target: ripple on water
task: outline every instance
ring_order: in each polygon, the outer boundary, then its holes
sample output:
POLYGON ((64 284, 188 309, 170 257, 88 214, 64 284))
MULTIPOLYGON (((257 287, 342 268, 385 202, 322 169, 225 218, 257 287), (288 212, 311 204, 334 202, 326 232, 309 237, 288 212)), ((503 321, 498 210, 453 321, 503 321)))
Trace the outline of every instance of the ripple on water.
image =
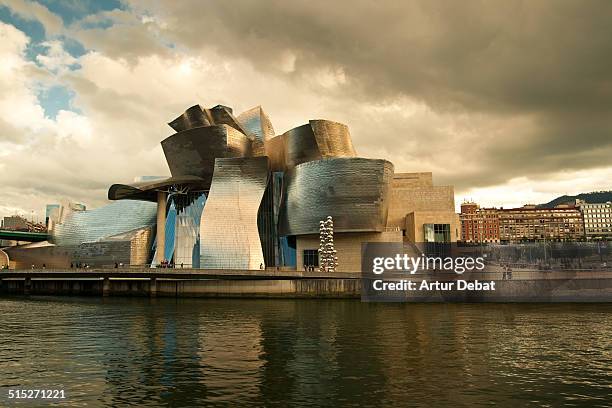
POLYGON ((213 300, 62 298, 37 297, 29 298, 0 298, 1 333, 0 352, 0 387, 39 388, 64 388, 73 405, 190 406, 239 404, 243 405, 386 406, 403 405, 408 401, 414 406, 537 405, 609 406, 612 383, 612 305, 368 304, 357 301, 279 300, 213 300))

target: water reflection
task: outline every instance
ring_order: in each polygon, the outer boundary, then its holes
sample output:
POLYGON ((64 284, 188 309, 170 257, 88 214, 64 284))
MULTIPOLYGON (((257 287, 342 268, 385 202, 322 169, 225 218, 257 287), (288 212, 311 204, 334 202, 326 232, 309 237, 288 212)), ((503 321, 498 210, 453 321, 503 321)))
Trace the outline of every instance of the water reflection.
POLYGON ((363 304, 357 301, 277 300, 219 300, 39 298, 0 298, 0 387, 39 388, 64 388, 72 405, 133 406, 271 405, 350 406, 410 406, 537 405, 609 406, 612 383, 612 305, 363 304))

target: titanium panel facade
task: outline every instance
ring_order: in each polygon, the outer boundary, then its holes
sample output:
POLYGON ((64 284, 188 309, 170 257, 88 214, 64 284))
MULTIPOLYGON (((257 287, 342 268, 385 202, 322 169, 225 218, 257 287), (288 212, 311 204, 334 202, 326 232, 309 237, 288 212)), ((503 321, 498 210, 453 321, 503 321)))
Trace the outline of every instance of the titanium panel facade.
POLYGON ((201 268, 212 269, 260 269, 260 265, 264 264, 264 258, 258 228, 258 211, 266 188, 268 184, 269 170, 268 159, 263 156, 253 158, 221 158, 216 160, 213 179, 208 197, 202 214, 200 228, 201 268))
POLYGON ((251 141, 246 135, 227 125, 223 124, 213 126, 201 127, 183 131, 169 137, 161 142, 172 176, 176 177, 189 175, 201 177, 208 186, 213 173, 216 158, 245 157, 250 156, 251 146, 251 141))
POLYGON ((226 106, 218 105, 210 109, 203 108, 201 105, 194 105, 186 110, 185 112, 167 124, 177 132, 181 132, 195 128, 200 127, 225 124, 243 133, 246 133, 232 113, 232 109, 226 106))
POLYGON ((266 143, 275 136, 274 130, 271 122, 269 118, 260 106, 258 106, 242 113, 237 118, 237 120, 246 133, 252 140, 252 156, 262 156, 266 155, 266 143))
POLYGON ((351 137, 348 126, 337 122, 326 120, 310 120, 309 123, 313 131, 320 153, 323 158, 334 157, 356 157, 356 152, 353 146, 351 137))
POLYGON ((240 114, 237 118, 237 120, 248 135, 255 139, 265 142, 274 137, 275 133, 270 119, 260 106, 257 106, 240 114))
POLYGON ((87 242, 93 242, 122 233, 137 229, 155 225, 157 207, 155 203, 145 201, 123 200, 92 210, 71 212, 63 223, 55 225, 52 235, 52 241, 59 246, 78 245, 87 242))
POLYGON ((208 110, 211 120, 211 124, 217 124, 215 125, 225 124, 237 130, 246 135, 247 133, 242 127, 234 116, 231 108, 226 106, 218 105, 208 110))
POLYGON ((284 171, 287 169, 285 157, 285 153, 286 149, 285 144, 285 139, 284 135, 280 135, 282 136, 277 136, 267 141, 265 145, 265 153, 268 157, 270 161, 270 166, 271 170, 276 171, 284 171))
MULTIPOLYGON (((271 121, 260 106, 248 110, 235 117, 231 108, 221 105, 208 109, 196 104, 168 124, 178 132, 161 142, 172 176, 166 179, 144 180, 137 183, 112 185, 108 193, 109 199, 129 199, 155 201, 161 192, 171 196, 177 212, 170 211, 166 221, 173 221, 168 230, 167 242, 165 258, 185 267, 259 269, 262 264, 281 266, 295 265, 298 239, 304 239, 304 235, 319 235, 319 222, 332 215, 337 233, 364 232, 366 237, 384 231, 392 214, 390 208, 393 166, 389 161, 357 158, 348 127, 341 123, 325 120, 313 120, 276 137, 271 121)), ((66 231, 60 231, 60 238, 82 243, 83 236, 71 237, 66 231)), ((164 209, 160 203, 160 224, 163 220, 164 209)))
POLYGON ((333 216, 335 232, 381 232, 385 230, 388 211, 390 188, 393 176, 393 164, 385 160, 358 158, 331 158, 300 164, 286 174, 285 181, 285 195, 281 209, 279 226, 281 235, 319 234, 319 222, 329 216, 333 216))
POLYGON ((285 152, 284 157, 287 168, 290 169, 302 163, 318 160, 322 158, 321 153, 318 147, 312 128, 309 123, 292 129, 283 134, 285 152))
POLYGON ((167 124, 178 132, 184 131, 190 129, 197 127, 207 126, 212 125, 210 121, 209 116, 204 108, 199 105, 194 105, 186 110, 185 112, 178 117, 172 121, 167 124))
POLYGON ((284 161, 288 170, 302 163, 332 157, 355 157, 356 153, 352 143, 350 134, 346 125, 336 122, 325 120, 311 120, 309 123, 290 130, 283 134, 284 144, 284 161))

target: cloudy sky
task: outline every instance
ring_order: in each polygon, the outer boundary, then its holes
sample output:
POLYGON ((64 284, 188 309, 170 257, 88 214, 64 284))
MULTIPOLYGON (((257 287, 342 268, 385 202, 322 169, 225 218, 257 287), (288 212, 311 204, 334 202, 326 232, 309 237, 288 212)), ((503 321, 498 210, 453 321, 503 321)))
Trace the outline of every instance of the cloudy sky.
POLYGON ((612 189, 612 1, 415 1, 411 2, 355 0, 345 2, 264 0, 204 1, 154 1, 0 0, 0 217, 17 213, 41 216, 45 204, 68 199, 95 207, 105 204, 109 184, 130 181, 137 175, 169 175, 159 142, 173 131, 165 124, 195 102, 210 107, 220 103, 233 107, 236 113, 261 104, 271 117, 278 134, 316 117, 347 123, 360 156, 391 159, 397 171, 433 171, 436 184, 454 184, 457 203, 471 197, 484 205, 517 206, 527 202, 546 202, 558 195, 612 189))

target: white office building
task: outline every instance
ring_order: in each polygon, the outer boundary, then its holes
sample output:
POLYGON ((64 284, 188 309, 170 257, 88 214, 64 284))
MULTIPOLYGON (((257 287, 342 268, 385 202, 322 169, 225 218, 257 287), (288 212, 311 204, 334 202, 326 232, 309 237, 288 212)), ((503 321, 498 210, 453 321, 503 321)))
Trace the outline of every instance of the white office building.
POLYGON ((586 239, 612 239, 612 202, 600 203, 587 203, 581 200, 577 200, 575 205, 579 206, 583 215, 585 230, 586 239))

